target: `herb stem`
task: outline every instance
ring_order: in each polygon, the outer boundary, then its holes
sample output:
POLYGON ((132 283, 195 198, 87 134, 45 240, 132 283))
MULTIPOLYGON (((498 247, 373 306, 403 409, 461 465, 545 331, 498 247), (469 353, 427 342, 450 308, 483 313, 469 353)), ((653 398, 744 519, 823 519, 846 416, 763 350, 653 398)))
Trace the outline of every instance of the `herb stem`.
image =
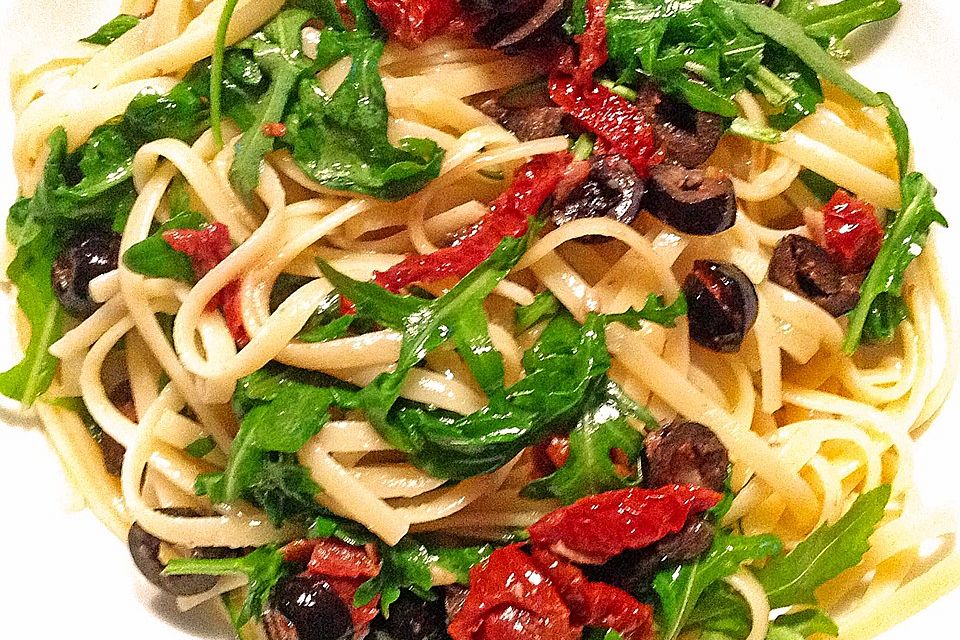
POLYGON ((226 0, 218 25, 211 62, 210 87, 210 116, 212 132, 215 144, 222 148, 224 144, 221 121, 222 117, 222 93, 223 71, 227 34, 230 22, 239 0, 226 0))

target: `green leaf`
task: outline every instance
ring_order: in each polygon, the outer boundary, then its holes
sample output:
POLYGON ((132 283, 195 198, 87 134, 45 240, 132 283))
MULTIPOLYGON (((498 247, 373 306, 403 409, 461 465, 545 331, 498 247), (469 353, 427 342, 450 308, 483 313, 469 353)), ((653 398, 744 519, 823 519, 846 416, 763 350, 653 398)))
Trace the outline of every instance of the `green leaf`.
POLYGON ((642 309, 631 308, 621 313, 604 315, 606 322, 611 323, 620 323, 635 330, 641 328, 644 322, 652 322, 670 328, 675 327, 677 318, 687 314, 687 303, 685 297, 681 291, 673 303, 667 305, 661 296, 650 293, 642 309))
POLYGON ((494 549, 489 545, 459 548, 446 546, 428 547, 411 538, 404 538, 396 546, 379 545, 382 563, 379 574, 360 585, 355 594, 354 606, 360 607, 366 605, 379 594, 381 609, 385 617, 389 617, 389 608, 399 597, 403 588, 424 599, 434 599, 435 595, 431 591, 432 584, 431 567, 435 566, 452 572, 461 584, 469 584, 469 569, 490 555, 494 549))
POLYGON ((504 366, 502 356, 493 346, 489 333, 486 314, 481 303, 473 307, 466 307, 455 320, 452 329, 454 342, 459 353, 482 389, 488 395, 502 391, 504 386, 504 366))
POLYGON ((868 540, 881 519, 890 496, 890 485, 884 485, 859 496, 849 510, 834 524, 821 526, 785 556, 775 558, 762 568, 756 571, 756 577, 766 590, 771 607, 775 609, 800 604, 816 604, 814 590, 847 569, 859 563, 863 555, 869 548, 868 540))
POLYGON ((769 38, 794 54, 805 64, 821 76, 830 81, 843 91, 855 99, 869 106, 878 106, 882 103, 878 96, 853 78, 816 41, 806 34, 802 26, 775 10, 760 4, 751 3, 747 4, 731 0, 715 0, 722 6, 738 18, 753 31, 769 38))
POLYGON ((826 43, 830 48, 834 48, 854 30, 866 24, 891 18, 898 13, 901 7, 899 0, 844 0, 826 5, 815 0, 801 0, 792 2, 781 3, 777 10, 787 15, 802 26, 804 30, 810 37, 826 43))
POLYGON ((688 619, 706 589, 724 578, 737 572, 742 564, 752 561, 764 559, 779 553, 782 547, 781 542, 776 537, 767 535, 748 537, 722 533, 717 535, 710 551, 702 557, 690 563, 682 565, 673 570, 663 570, 656 575, 653 585, 660 600, 660 606, 657 611, 657 623, 661 640, 674 640, 685 627, 688 619))
POLYGON ((839 630, 835 622, 820 609, 809 609, 796 613, 779 616, 772 624, 767 635, 767 640, 803 640, 815 634, 822 634, 834 637, 838 636, 839 630))
POLYGON ((580 35, 584 33, 586 26, 586 0, 572 0, 570 13, 563 25, 564 30, 568 35, 573 36, 580 35))
POLYGON ((335 537, 349 544, 356 546, 361 546, 377 541, 376 537, 356 522, 339 517, 332 514, 324 514, 316 517, 309 527, 307 534, 308 538, 324 538, 335 537))
POLYGON ((643 434, 628 423, 627 417, 638 417, 637 408, 641 409, 643 418, 654 422, 650 413, 631 402, 624 402, 626 396, 618 385, 604 376, 596 380, 585 408, 569 437, 569 456, 564 465, 548 476, 535 480, 524 488, 523 495, 535 499, 554 497, 568 504, 586 496, 636 485, 641 481, 638 463, 643 444, 643 434), (619 450, 629 461, 636 472, 624 477, 620 474, 612 458, 614 449, 619 450))
POLYGON ((202 458, 209 454, 216 448, 216 444, 212 437, 208 436, 204 436, 188 444, 184 449, 185 453, 195 458, 202 458))
POLYGON ((893 298, 899 298, 906 270, 915 257, 921 253, 932 224, 936 223, 947 227, 947 221, 937 209, 934 200, 936 189, 921 173, 910 173, 901 180, 902 209, 892 217, 888 224, 880 251, 860 289, 860 301, 850 313, 848 327, 844 343, 844 352, 849 355, 856 351, 863 337, 892 336, 895 329, 904 316, 903 310, 893 298), (869 318, 871 323, 869 335, 864 336, 864 330, 869 318))
POLYGON ((223 473, 208 475, 198 485, 198 491, 208 495, 214 502, 231 502, 245 496, 267 510, 276 525, 295 514, 315 515, 313 496, 320 490, 306 471, 290 457, 277 454, 294 454, 328 422, 330 404, 349 406, 353 404, 353 392, 329 386, 317 386, 307 381, 310 377, 327 383, 322 376, 269 366, 241 379, 234 395, 234 408, 240 419, 240 428, 232 444, 227 465, 223 473))
POLYGON ((356 317, 355 315, 343 315, 324 324, 318 325, 301 332, 297 337, 300 341, 310 343, 324 342, 341 338, 346 336, 356 317))
MULTIPOLYGON (((409 451, 411 444, 398 430, 391 428, 388 415, 399 397, 400 391, 408 373, 430 351, 438 347, 455 331, 456 324, 464 314, 480 305, 525 253, 529 237, 536 232, 537 225, 531 225, 531 230, 523 238, 505 238, 487 259, 464 277, 445 295, 433 301, 393 294, 370 282, 358 282, 338 272, 322 261, 318 263, 324 275, 340 293, 355 304, 358 312, 369 316, 386 326, 403 332, 403 339, 397 364, 393 371, 381 374, 360 392, 361 403, 371 423, 397 447, 409 451)), ((474 332, 478 318, 474 317, 473 324, 474 332)))
POLYGON ((163 232, 175 229, 200 229, 206 221, 203 215, 196 212, 188 211, 174 216, 145 239, 131 246, 123 255, 124 265, 131 270, 146 276, 156 278, 168 278, 192 284, 196 279, 191 260, 187 255, 173 249, 163 238, 163 232))
POLYGON ((803 169, 798 176, 800 180, 811 192, 817 199, 823 203, 829 202, 839 188, 837 184, 818 174, 808 169, 803 169))
POLYGON ((528 305, 518 306, 516 309, 516 329, 518 333, 525 331, 539 322, 544 320, 548 320, 555 316, 561 308, 559 302, 553 294, 548 289, 536 295, 533 302, 528 305))
POLYGON ((82 42, 105 46, 110 44, 135 27, 140 23, 140 18, 130 15, 120 14, 99 28, 97 32, 80 40, 82 42))
POLYGON ((394 147, 387 138, 388 115, 384 88, 379 73, 379 62, 385 43, 368 35, 340 34, 325 29, 329 41, 341 56, 350 54, 352 63, 346 78, 331 95, 326 95, 316 80, 306 79, 301 83, 298 96, 288 118, 285 142, 291 146, 294 159, 307 174, 328 188, 357 192, 388 200, 397 200, 416 192, 439 174, 444 152, 433 140, 404 138, 394 147))
POLYGON ((218 576, 236 574, 243 574, 248 577, 247 594, 244 604, 235 623, 239 628, 252 619, 259 619, 266 607, 272 589, 287 573, 284 565, 282 552, 276 546, 268 545, 259 548, 247 555, 239 558, 211 559, 187 558, 177 558, 170 560, 163 572, 166 575, 211 575, 218 576))
POLYGON ((908 128, 899 109, 893 101, 889 94, 881 92, 878 95, 888 112, 887 121, 896 146, 899 172, 899 176, 906 176, 908 171, 911 151, 911 146, 908 128))
POLYGON ((302 27, 313 16, 308 10, 290 9, 282 12, 249 40, 255 61, 270 77, 270 85, 260 104, 258 117, 254 124, 246 130, 237 144, 236 155, 229 174, 231 183, 242 196, 248 199, 258 184, 264 156, 274 148, 275 138, 266 136, 263 129, 267 124, 281 122, 291 95, 302 77, 310 72, 314 65, 302 52, 302 27))

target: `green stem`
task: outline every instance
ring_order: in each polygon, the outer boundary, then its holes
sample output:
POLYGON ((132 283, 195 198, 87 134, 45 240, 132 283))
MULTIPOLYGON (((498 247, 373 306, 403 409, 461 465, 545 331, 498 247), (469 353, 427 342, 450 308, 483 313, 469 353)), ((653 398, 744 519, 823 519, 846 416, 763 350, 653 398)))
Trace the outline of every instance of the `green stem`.
POLYGON ((227 34, 231 19, 239 0, 226 0, 217 29, 211 63, 210 88, 210 111, 211 127, 215 143, 220 147, 224 145, 221 122, 222 112, 221 102, 224 58, 227 34))

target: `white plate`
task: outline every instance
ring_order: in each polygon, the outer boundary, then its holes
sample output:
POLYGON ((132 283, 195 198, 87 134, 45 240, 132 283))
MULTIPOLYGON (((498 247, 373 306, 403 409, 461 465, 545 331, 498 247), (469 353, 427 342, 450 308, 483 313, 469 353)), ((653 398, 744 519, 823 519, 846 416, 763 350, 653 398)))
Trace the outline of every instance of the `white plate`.
MULTIPOLYGON (((124 547, 89 512, 76 510, 76 500, 41 432, 28 420, 19 419, 2 404, 0 423, 0 485, 3 497, 0 531, 0 638, 95 638, 99 640, 179 640, 193 638, 231 638, 229 630, 215 621, 216 612, 206 609, 183 615, 135 572, 124 547)), ((906 6, 894 23, 863 30, 850 41, 859 62, 854 74, 872 89, 890 92, 901 107, 913 133, 918 167, 941 189, 938 202, 946 217, 960 226, 960 80, 955 68, 960 52, 960 8, 951 0, 903 0, 906 6)), ((116 13, 116 0, 1 0, 0 9, 0 208, 5 209, 17 192, 9 155, 14 127, 8 106, 7 60, 22 52, 84 37, 116 13)), ((960 515, 960 501, 954 496, 960 435, 955 426, 960 415, 960 397, 955 393, 929 432, 922 438, 917 455, 917 478, 928 506, 953 505, 960 515)), ((954 607, 960 606, 959 591, 883 636, 885 640, 909 640, 926 637, 958 637, 954 607)), ((9 296, 0 299, 0 371, 14 362, 16 353, 9 296)), ((940 234, 940 249, 949 274, 960 274, 960 231, 940 234)))

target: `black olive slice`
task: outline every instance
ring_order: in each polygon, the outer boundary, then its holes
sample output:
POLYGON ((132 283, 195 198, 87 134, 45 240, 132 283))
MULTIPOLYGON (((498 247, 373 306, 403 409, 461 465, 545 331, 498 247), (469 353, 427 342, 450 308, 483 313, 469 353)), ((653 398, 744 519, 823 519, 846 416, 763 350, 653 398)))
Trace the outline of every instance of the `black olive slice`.
POLYGON ((625 224, 630 224, 637 218, 645 188, 644 183, 627 160, 618 154, 590 157, 590 170, 586 180, 572 190, 563 203, 555 207, 551 213, 552 220, 557 226, 582 218, 609 217, 625 224))
POLYGON ((118 265, 120 242, 120 235, 110 231, 96 230, 84 230, 72 236, 54 262, 51 274, 52 283, 55 295, 68 314, 78 318, 85 318, 92 314, 99 306, 89 295, 89 284, 95 278, 116 269, 118 265))
POLYGON ((664 149, 668 161, 690 168, 699 167, 710 157, 717 147, 726 128, 723 119, 718 115, 695 110, 690 106, 663 93, 652 83, 648 83, 639 91, 637 103, 643 113, 652 124, 658 144, 664 149))
POLYGON ((729 178, 713 176, 701 169, 689 169, 674 165, 658 165, 650 169, 650 177, 644 204, 651 214, 681 232, 693 235, 713 235, 729 229, 735 223, 737 210, 733 184, 729 178))
POLYGON ((782 238, 775 248, 769 265, 768 278, 773 282, 801 296, 808 298, 835 317, 839 317, 853 309, 859 301, 859 287, 863 276, 851 276, 843 274, 840 268, 827 251, 808 238, 793 233, 782 238))
POLYGON ((321 576, 309 575, 299 575, 282 579, 274 588, 271 600, 271 609, 265 619, 265 628, 271 640, 338 640, 353 637, 353 625, 350 610, 329 582, 321 576))
MULTIPOLYGON (((199 594, 212 588, 217 582, 217 576, 199 575, 163 575, 165 565, 159 558, 162 540, 148 532, 135 522, 128 531, 128 547, 133 561, 144 577, 156 586, 169 593, 180 596, 199 594)), ((198 548, 193 550, 192 557, 211 558, 229 557, 234 554, 234 550, 223 548, 198 548)), ((160 511, 169 515, 181 517, 197 517, 201 514, 189 508, 167 508, 160 511)))
POLYGON ((714 433, 704 425, 693 422, 683 422, 666 426, 653 432, 645 438, 643 460, 643 475, 645 483, 652 488, 675 484, 692 484, 723 492, 729 471, 729 457, 726 449, 714 433))
POLYGON ((694 262, 693 269, 684 282, 684 292, 687 300, 690 337, 700 345, 718 352, 738 352, 746 334, 756 321, 758 310, 758 299, 755 288, 747 276, 733 264, 699 260, 694 262))

